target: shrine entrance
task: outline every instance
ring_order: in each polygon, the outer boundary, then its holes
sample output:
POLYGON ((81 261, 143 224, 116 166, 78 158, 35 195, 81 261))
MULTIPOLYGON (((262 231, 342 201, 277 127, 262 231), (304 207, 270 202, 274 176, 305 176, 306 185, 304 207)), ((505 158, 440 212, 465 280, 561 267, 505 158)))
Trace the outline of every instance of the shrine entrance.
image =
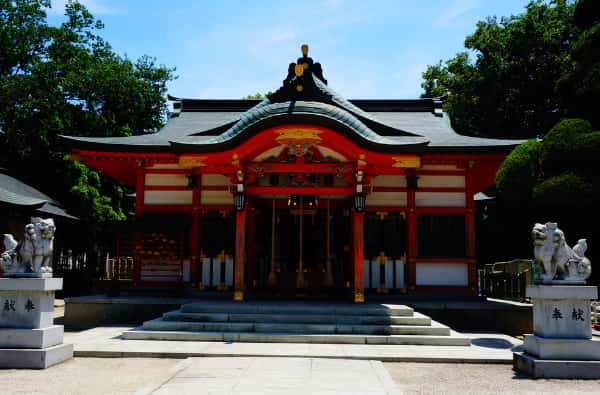
POLYGON ((276 199, 259 199, 255 213, 257 265, 254 275, 254 281, 257 291, 263 290, 276 297, 305 298, 329 297, 344 294, 343 290, 349 285, 348 280, 352 271, 349 253, 350 232, 348 211, 345 200, 336 199, 335 201, 307 195, 293 195, 286 198, 276 199))

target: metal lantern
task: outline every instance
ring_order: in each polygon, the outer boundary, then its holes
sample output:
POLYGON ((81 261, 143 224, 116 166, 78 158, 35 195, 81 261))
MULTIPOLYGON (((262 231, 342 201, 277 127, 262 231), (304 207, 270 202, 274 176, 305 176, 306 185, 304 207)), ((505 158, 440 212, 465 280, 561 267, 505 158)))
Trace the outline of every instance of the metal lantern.
POLYGON ((354 198, 354 206, 357 212, 361 212, 365 209, 366 203, 366 196, 363 194, 356 194, 354 198))
POLYGON ((240 211, 244 210, 245 202, 245 195, 242 193, 237 193, 235 194, 234 195, 234 206, 237 211, 240 211))

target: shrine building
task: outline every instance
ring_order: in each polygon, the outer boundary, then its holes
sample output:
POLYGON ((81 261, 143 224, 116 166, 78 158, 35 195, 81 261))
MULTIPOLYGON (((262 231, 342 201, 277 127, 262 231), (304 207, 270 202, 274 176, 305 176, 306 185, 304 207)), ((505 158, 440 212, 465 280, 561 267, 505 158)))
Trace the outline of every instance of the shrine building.
POLYGON ((456 134, 439 100, 429 98, 409 100, 346 100, 328 86, 321 65, 308 57, 308 46, 302 46, 302 56, 290 66, 282 86, 263 100, 204 100, 169 97, 174 108, 165 127, 156 133, 129 137, 107 138, 64 137, 72 157, 134 189, 136 220, 115 234, 116 255, 133 255, 133 278, 136 286, 180 286, 203 290, 232 291, 234 300, 245 300, 249 293, 274 297, 297 297, 348 298, 361 303, 373 292, 385 293, 431 291, 476 292, 475 210, 473 195, 494 185, 496 172, 509 151, 521 141, 470 137, 456 134))

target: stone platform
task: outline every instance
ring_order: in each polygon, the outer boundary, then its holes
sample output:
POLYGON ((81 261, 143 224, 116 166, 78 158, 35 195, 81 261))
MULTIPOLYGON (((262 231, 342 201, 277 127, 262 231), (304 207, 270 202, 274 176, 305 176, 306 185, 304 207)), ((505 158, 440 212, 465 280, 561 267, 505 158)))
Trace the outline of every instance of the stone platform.
MULTIPOLYGON (((402 297, 390 296, 378 303, 402 304, 460 331, 481 332, 498 332, 516 335, 532 332, 532 309, 530 304, 491 299, 485 300, 421 300, 417 295, 413 297, 407 296, 402 297)), ((155 318, 164 313, 177 309, 184 304, 200 301, 209 302, 223 299, 223 295, 204 294, 200 296, 186 297, 127 296, 111 297, 104 295, 96 295, 65 298, 65 326, 69 329, 85 329, 101 326, 111 325, 134 326, 155 318)), ((377 304, 371 301, 364 305, 377 304)))
POLYGON ((567 378, 596 379, 600 378, 600 341, 592 338, 592 333, 590 311, 590 300, 598 298, 598 288, 593 286, 563 285, 539 285, 527 287, 527 295, 532 299, 534 318, 534 334, 525 335, 523 348, 524 352, 515 352, 513 364, 515 370, 525 373, 535 378, 567 378))
POLYGON ((283 302, 196 302, 183 305, 180 309, 166 313, 158 319, 147 321, 140 327, 123 333, 123 338, 129 340, 181 340, 285 343, 364 344, 402 344, 452 346, 466 346, 470 344, 469 339, 452 332, 449 327, 434 321, 404 305, 386 304, 346 304, 283 302))
POLYGON ((376 360, 384 362, 460 363, 489 364, 513 364, 513 351, 521 350, 521 343, 518 339, 505 335, 494 333, 460 333, 460 337, 467 337, 471 345, 446 347, 431 345, 375 344, 332 344, 310 343, 266 343, 223 341, 144 340, 125 340, 121 335, 132 327, 98 327, 80 332, 66 333, 66 341, 74 344, 75 357, 129 358, 177 358, 200 357, 212 358, 219 357, 282 357, 350 359, 359 360, 376 360))
POLYGON ((73 345, 63 343, 64 328, 53 324, 54 316, 54 292, 62 288, 62 278, 0 278, 0 368, 32 368, 43 369, 73 357, 73 345))

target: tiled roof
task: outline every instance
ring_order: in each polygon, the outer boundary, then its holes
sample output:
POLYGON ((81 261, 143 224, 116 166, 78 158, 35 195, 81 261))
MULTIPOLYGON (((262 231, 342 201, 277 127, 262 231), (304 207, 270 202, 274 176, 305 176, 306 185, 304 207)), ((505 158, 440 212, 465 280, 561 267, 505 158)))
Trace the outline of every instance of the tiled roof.
POLYGON ((78 219, 69 214, 62 208, 58 202, 34 188, 11 176, 0 171, 0 203, 15 206, 27 207, 35 210, 38 212, 73 219, 78 219))
POLYGON ((304 55, 296 64, 290 64, 287 77, 282 86, 265 100, 199 100, 168 97, 173 101, 174 113, 163 129, 156 133, 139 136, 106 138, 72 137, 62 137, 74 148, 100 149, 118 151, 139 151, 162 152, 186 150, 217 151, 235 143, 250 130, 259 126, 274 125, 293 121, 297 123, 328 125, 370 148, 399 152, 410 149, 429 151, 506 151, 523 141, 479 138, 459 135, 452 129, 447 115, 441 111, 441 101, 433 99, 398 100, 347 100, 330 88, 323 77, 321 65, 304 55), (306 63, 304 73, 295 73, 294 68, 306 63))

